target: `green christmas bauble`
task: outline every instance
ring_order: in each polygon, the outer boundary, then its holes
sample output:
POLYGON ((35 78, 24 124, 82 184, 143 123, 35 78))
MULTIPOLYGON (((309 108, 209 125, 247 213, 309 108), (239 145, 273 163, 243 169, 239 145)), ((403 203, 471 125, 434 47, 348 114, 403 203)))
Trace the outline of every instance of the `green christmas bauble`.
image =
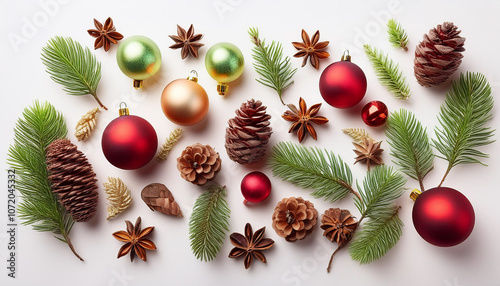
POLYGON ((205 58, 205 64, 208 74, 218 82, 218 88, 219 94, 224 95, 227 91, 227 83, 234 81, 242 74, 244 67, 244 58, 240 49, 231 43, 224 42, 213 45, 207 52, 205 58))
POLYGON ((137 36, 132 36, 122 41, 118 47, 117 54, 117 62, 120 69, 125 75, 133 79, 135 88, 140 88, 143 80, 152 76, 160 69, 161 63, 161 53, 155 42, 148 37, 136 35, 137 36))

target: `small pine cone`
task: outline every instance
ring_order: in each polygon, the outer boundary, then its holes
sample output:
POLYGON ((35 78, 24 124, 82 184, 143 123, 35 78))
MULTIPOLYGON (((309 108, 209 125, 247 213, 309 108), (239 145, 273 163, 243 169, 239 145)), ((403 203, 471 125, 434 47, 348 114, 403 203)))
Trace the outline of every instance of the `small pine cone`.
POLYGON ((312 233, 317 223, 318 212, 310 201, 307 201, 300 197, 292 197, 288 198, 285 198, 280 201, 275 208, 272 219, 272 226, 278 235, 285 238, 287 241, 292 242, 303 239, 307 236, 312 233))
POLYGON ((414 71, 416 78, 420 85, 427 87, 440 85, 446 81, 458 68, 462 61, 463 56, 461 52, 465 51, 464 44, 465 38, 459 36, 461 31, 451 22, 446 22, 430 30, 428 34, 424 35, 423 41, 416 47, 414 65, 414 71))
POLYGON ((322 216, 321 221, 322 224, 321 227, 324 231, 323 235, 327 237, 331 242, 336 242, 340 248, 345 245, 350 240, 352 235, 357 227, 357 222, 348 210, 342 210, 338 208, 331 208, 326 210, 322 216))
POLYGON ((194 184, 203 185, 214 178, 221 169, 221 160, 219 154, 211 146, 198 143, 186 148, 177 160, 177 168, 180 172, 182 178, 194 184))
POLYGON ((73 218, 77 222, 87 221, 93 217, 97 210, 98 196, 96 180, 96 176, 91 165, 83 153, 77 149, 76 145, 72 144, 68 139, 57 139, 47 146, 46 153, 46 161, 49 174, 49 178, 52 184, 52 191, 58 195, 59 201, 73 218))
POLYGON ((240 109, 235 111, 237 116, 228 121, 229 126, 226 130, 226 137, 225 145, 227 153, 230 159, 241 164, 249 164, 257 162, 263 158, 266 152, 267 144, 272 133, 269 120, 271 117, 266 111, 267 107, 262 105, 262 102, 251 99, 241 105, 240 109))
POLYGON ((167 215, 182 217, 182 214, 179 206, 175 200, 172 194, 169 190, 164 184, 158 183, 152 183, 143 188, 141 193, 141 197, 151 210, 160 212, 167 215))

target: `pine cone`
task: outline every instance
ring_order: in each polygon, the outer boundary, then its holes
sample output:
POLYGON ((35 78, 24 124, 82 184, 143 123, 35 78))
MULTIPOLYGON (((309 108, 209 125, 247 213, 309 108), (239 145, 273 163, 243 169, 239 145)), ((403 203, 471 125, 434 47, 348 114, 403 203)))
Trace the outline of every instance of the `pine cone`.
POLYGON ((279 236, 284 237, 287 241, 292 242, 303 239, 310 234, 311 234, 315 227, 317 222, 318 213, 313 204, 309 201, 307 201, 300 197, 297 198, 293 197, 285 198, 280 201, 275 208, 272 219, 273 220, 272 225, 273 228, 279 236))
POLYGON ((414 71, 416 78, 420 85, 428 87, 442 84, 457 70, 462 61, 463 56, 461 52, 465 51, 464 46, 465 38, 459 36, 460 30, 451 22, 446 22, 430 30, 428 34, 424 35, 423 41, 416 47, 414 65, 414 71))
POLYGON ((214 178, 221 168, 221 160, 219 154, 211 146, 198 143, 186 148, 177 160, 177 168, 181 173, 181 177, 194 184, 203 185, 214 178))
POLYGON ((254 163, 262 159, 266 152, 267 144, 272 133, 269 120, 271 117, 266 111, 267 107, 262 105, 262 102, 252 99, 241 105, 240 109, 235 111, 237 116, 228 121, 229 126, 226 130, 226 137, 225 145, 227 153, 230 159, 241 164, 249 164, 254 163))
POLYGON ((49 174, 49 178, 52 184, 52 191, 58 195, 59 201, 73 218, 77 222, 87 221, 95 215, 97 209, 98 197, 96 177, 91 165, 83 153, 77 149, 76 145, 72 144, 68 139, 57 139, 47 146, 46 153, 46 161, 49 174))
POLYGON ((321 221, 322 223, 321 227, 324 231, 323 235, 327 237, 331 242, 336 242, 340 248, 345 245, 350 239, 357 226, 357 222, 348 210, 342 210, 338 208, 331 208, 326 210, 322 216, 321 221))
POLYGON ((169 190, 164 184, 158 183, 152 183, 143 188, 141 193, 141 197, 151 210, 160 212, 167 215, 183 217, 179 206, 175 200, 172 194, 169 190))

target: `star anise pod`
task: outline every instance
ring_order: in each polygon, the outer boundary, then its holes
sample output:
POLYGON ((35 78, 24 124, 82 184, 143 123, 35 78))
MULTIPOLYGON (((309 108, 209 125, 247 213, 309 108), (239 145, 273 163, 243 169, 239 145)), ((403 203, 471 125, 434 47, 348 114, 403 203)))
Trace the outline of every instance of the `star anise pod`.
POLYGON ((196 43, 204 36, 201 34, 194 34, 194 28, 192 23, 187 32, 181 26, 177 25, 177 35, 169 35, 170 38, 175 41, 175 44, 168 47, 172 49, 177 49, 181 48, 181 56, 183 60, 190 54, 196 58, 198 57, 198 49, 205 44, 200 43, 196 43))
POLYGON ((298 134, 299 143, 303 140, 306 134, 306 131, 312 136, 314 140, 317 140, 317 134, 314 128, 310 123, 315 123, 319 125, 327 124, 328 119, 322 116, 316 116, 321 106, 321 103, 313 105, 308 110, 304 99, 301 96, 299 103, 300 110, 297 109, 295 105, 291 104, 286 105, 290 108, 281 116, 287 121, 293 122, 289 129, 289 133, 294 132, 298 130, 297 136, 298 134))
POLYGON ((94 48, 97 49, 103 47, 105 51, 109 51, 111 43, 116 44, 119 40, 123 39, 123 35, 117 32, 114 26, 113 21, 109 16, 103 26, 98 20, 94 19, 94 24, 97 29, 89 29, 88 32, 91 36, 96 37, 95 43, 94 44, 94 48))
POLYGON ((383 159, 382 161, 381 155, 384 150, 380 148, 381 142, 376 142, 372 139, 364 138, 362 143, 358 144, 358 143, 353 142, 353 145, 357 148, 353 150, 357 156, 354 163, 355 164, 359 162, 368 164, 367 165, 368 170, 370 170, 370 165, 379 165, 384 164, 383 159))
POLYGON ((298 51, 293 57, 304 57, 302 64, 302 68, 307 62, 308 57, 314 68, 319 69, 319 59, 325 59, 329 57, 329 53, 325 51, 330 41, 319 42, 320 35, 319 30, 314 33, 311 39, 307 33, 303 28, 301 34, 303 42, 292 42, 292 44, 298 51))
POLYGON ((112 234, 116 239, 125 243, 120 249, 117 258, 127 255, 130 251, 131 262, 136 255, 143 260, 147 262, 146 250, 155 250, 156 248, 155 244, 150 240, 144 237, 149 235, 154 229, 154 227, 148 227, 142 230, 141 229, 141 217, 138 217, 134 226, 130 221, 126 220, 125 222, 127 226, 127 231, 118 231, 112 234))
POLYGON ((231 250, 229 254, 229 258, 236 258, 245 255, 244 259, 244 263, 246 270, 250 267, 254 257, 261 261, 261 262, 266 263, 267 261, 262 251, 270 248, 274 245, 274 241, 269 238, 263 238, 265 227, 261 228, 254 233, 251 226, 248 222, 245 227, 245 235, 238 233, 232 233, 230 236, 230 241, 235 247, 231 250))

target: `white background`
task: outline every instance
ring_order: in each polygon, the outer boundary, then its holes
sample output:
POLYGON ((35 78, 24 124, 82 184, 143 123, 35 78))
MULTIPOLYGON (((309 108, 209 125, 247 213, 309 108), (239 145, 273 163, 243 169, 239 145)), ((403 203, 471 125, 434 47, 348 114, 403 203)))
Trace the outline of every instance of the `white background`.
MULTIPOLYGON (((7 278, 7 228, 6 191, 0 193, 0 285, 145 285, 152 283, 170 285, 355 285, 441 285, 446 286, 499 285, 498 261, 499 245, 498 183, 495 176, 500 168, 498 147, 495 143, 481 150, 492 155, 484 161, 490 166, 470 165, 454 167, 445 184, 464 192, 475 208, 476 224, 472 235, 461 245, 450 248, 438 248, 427 243, 418 236, 411 222, 412 203, 407 194, 419 184, 410 179, 407 184, 408 189, 398 202, 402 207, 400 215, 405 224, 403 235, 398 244, 381 259, 368 265, 361 265, 351 260, 347 250, 337 253, 331 274, 325 272, 329 256, 336 246, 323 237, 320 228, 304 241, 289 243, 277 236, 271 226, 271 215, 277 202, 284 197, 301 196, 312 201, 320 213, 330 207, 347 208, 358 215, 351 196, 335 204, 312 198, 309 193, 277 178, 264 165, 245 167, 231 161, 225 152, 224 136, 227 123, 241 103, 251 98, 262 100, 272 117, 273 134, 270 146, 281 140, 297 142, 296 135, 286 133, 290 124, 279 117, 285 110, 274 91, 257 83, 251 57, 252 46, 246 31, 251 26, 260 27, 261 37, 282 42, 285 55, 291 56, 296 52, 290 42, 299 41, 302 27, 311 35, 319 28, 321 40, 328 40, 331 57, 321 62, 319 72, 309 64, 300 69, 301 59, 292 58, 292 65, 299 68, 294 78, 295 82, 284 94, 285 102, 297 104, 301 95, 309 105, 323 101, 317 88, 320 73, 328 64, 339 60, 344 49, 350 49, 353 61, 365 71, 368 81, 368 91, 361 104, 349 110, 339 110, 324 104, 320 113, 331 120, 326 126, 318 127, 318 141, 307 138, 303 145, 322 147, 341 155, 347 162, 353 162, 351 139, 340 131, 344 128, 365 127, 375 139, 385 140, 384 128, 370 128, 364 125, 359 115, 361 107, 370 100, 383 100, 392 111, 403 107, 413 111, 432 134, 439 108, 450 85, 450 81, 438 88, 422 88, 413 77, 414 50, 424 33, 444 21, 453 21, 466 37, 464 59, 454 79, 466 71, 483 72, 489 80, 496 99, 500 80, 497 25, 500 5, 499 1, 253 1, 231 0, 189 1, 65 1, 43 0, 39 1, 1 1, 0 50, 0 73, 2 101, 0 155, 1 169, 7 170, 6 154, 13 137, 13 126, 23 110, 37 99, 50 102, 64 114, 69 130, 69 137, 88 157, 98 175, 100 198, 99 211, 90 223, 76 223, 71 233, 72 241, 85 262, 80 262, 63 243, 53 238, 52 233, 39 233, 26 226, 18 227, 16 279, 7 278), (97 105, 91 96, 68 96, 49 77, 40 59, 40 52, 47 40, 56 35, 69 36, 92 49, 94 40, 85 30, 93 28, 93 17, 103 22, 108 16, 112 17, 119 32, 127 36, 138 34, 152 38, 161 49, 163 60, 158 76, 144 82, 144 89, 137 91, 132 88, 132 81, 120 72, 115 60, 116 45, 106 54, 102 48, 94 52, 102 66, 102 77, 98 90, 101 99, 110 109, 99 114, 97 129, 88 143, 76 142, 73 129, 80 116, 97 105), (226 258, 232 245, 227 238, 218 257, 209 263, 199 261, 191 253, 188 236, 188 221, 193 204, 201 189, 183 180, 176 169, 176 159, 184 148, 197 142, 210 144, 220 153, 223 164, 217 182, 228 186, 228 202, 231 209, 230 232, 243 232, 245 223, 250 222, 256 229, 266 225, 266 236, 276 240, 275 246, 265 253, 268 263, 255 262, 249 270, 244 270, 243 261, 226 258), (101 134, 106 125, 116 117, 119 102, 126 101, 132 114, 144 117, 156 128, 160 144, 176 126, 163 115, 159 101, 162 90, 172 80, 186 77, 193 68, 199 72, 199 83, 209 92, 210 109, 206 120, 197 126, 185 128, 186 133, 165 163, 153 162, 142 170, 126 171, 117 169, 106 161, 100 147, 101 134), (203 59, 209 46, 222 41, 232 42, 242 49, 247 64, 241 79, 231 84, 229 95, 224 99, 216 93, 216 83, 206 72, 203 59), (386 51, 400 65, 414 93, 408 101, 398 101, 379 84, 371 66, 361 48, 364 42, 386 51), (115 259, 121 244, 110 235, 115 231, 125 229, 124 219, 135 221, 138 215, 142 217, 144 226, 156 225, 152 238, 159 250, 148 252, 148 263, 138 259, 131 263, 128 257, 115 259), (162 182, 170 188, 184 213, 184 218, 174 218, 151 212, 139 197, 142 187, 153 182, 162 182), (110 221, 106 221, 105 195, 102 186, 108 176, 119 176, 132 191, 134 202, 129 210, 110 221), (261 204, 244 206, 239 187, 241 177, 253 170, 261 170, 272 178, 273 190, 269 199, 261 204), (176 23, 187 29, 192 22, 196 32, 204 34, 200 57, 181 60, 180 51, 167 48, 174 42, 167 36, 176 33, 176 23), (410 41, 408 53, 389 45, 384 25, 389 17, 397 19, 407 31, 410 41)), ((436 158, 435 169, 424 181, 427 188, 436 186, 444 173, 447 162, 436 158)), ((361 181, 366 172, 365 165, 351 166, 355 178, 361 181)), ((384 160, 392 166, 388 144, 384 143, 384 160)), ((7 171, 1 177, 1 189, 6 190, 7 171)), ((495 115, 490 125, 500 127, 499 118, 495 115)), ((492 112, 498 113, 498 104, 492 112)))

